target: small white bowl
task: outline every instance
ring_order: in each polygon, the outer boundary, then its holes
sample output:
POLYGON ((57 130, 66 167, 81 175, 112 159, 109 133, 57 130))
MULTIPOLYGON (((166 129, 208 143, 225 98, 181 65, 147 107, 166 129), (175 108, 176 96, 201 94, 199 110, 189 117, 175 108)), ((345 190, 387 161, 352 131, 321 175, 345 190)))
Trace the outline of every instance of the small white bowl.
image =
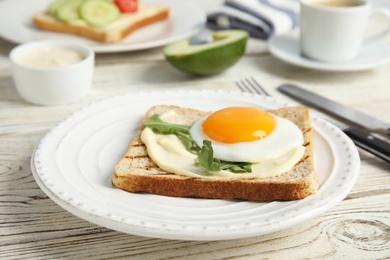
MULTIPOLYGON (((91 88, 93 78, 94 66, 94 53, 92 49, 85 45, 80 43, 50 40, 48 41, 38 41, 22 44, 16 47, 10 52, 9 56, 12 66, 12 73, 15 85, 21 97, 29 102, 40 105, 61 105, 77 101, 86 95, 91 88), (23 55, 27 55, 32 52, 36 52, 45 48, 55 50, 63 49, 75 51, 82 56, 81 60, 69 65, 58 67, 42 67, 35 64, 30 64, 26 65, 23 55)), ((43 58, 51 57, 46 53, 43 58)))

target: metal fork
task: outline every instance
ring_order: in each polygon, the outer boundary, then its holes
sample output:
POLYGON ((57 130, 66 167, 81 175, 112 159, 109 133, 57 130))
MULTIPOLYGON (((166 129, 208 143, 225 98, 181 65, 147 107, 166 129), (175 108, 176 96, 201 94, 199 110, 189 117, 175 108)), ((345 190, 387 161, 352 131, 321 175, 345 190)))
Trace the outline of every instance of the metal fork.
POLYGON ((241 80, 235 82, 236 86, 243 92, 255 93, 261 95, 270 96, 270 94, 253 78, 254 77, 251 77, 241 80))

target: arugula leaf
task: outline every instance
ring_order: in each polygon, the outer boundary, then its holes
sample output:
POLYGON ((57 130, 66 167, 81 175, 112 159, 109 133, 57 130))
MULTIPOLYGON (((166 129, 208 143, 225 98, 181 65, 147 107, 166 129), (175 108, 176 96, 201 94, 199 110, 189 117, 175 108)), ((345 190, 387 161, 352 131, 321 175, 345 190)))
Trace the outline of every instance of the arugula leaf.
POLYGON ((197 155, 200 150, 199 146, 198 146, 192 138, 189 132, 191 126, 182 125, 176 124, 171 124, 166 122, 162 120, 158 114, 155 114, 149 118, 145 121, 144 125, 161 134, 173 134, 179 137, 179 138, 184 144, 189 151, 197 155))
POLYGON ((230 171, 234 173, 251 173, 252 171, 252 163, 248 162, 235 162, 221 161, 221 170, 226 170, 230 171))
POLYGON ((185 133, 189 133, 190 126, 175 124, 170 124, 162 120, 158 114, 155 114, 149 118, 145 121, 144 125, 162 134, 174 134, 174 132, 185 133))
POLYGON ((212 145, 209 140, 204 140, 203 145, 195 161, 198 164, 204 168, 210 171, 228 170, 234 173, 251 173, 252 171, 251 163, 247 162, 233 162, 225 161, 214 158, 212 145))
POLYGON ((219 171, 221 168, 221 164, 220 160, 213 157, 213 149, 211 145, 211 141, 207 140, 203 140, 203 145, 200 152, 199 152, 198 156, 195 161, 197 163, 204 168, 210 171, 219 171))
POLYGON ((161 134, 173 134, 177 136, 184 144, 189 151, 193 153, 198 155, 194 162, 209 171, 213 171, 226 170, 230 171, 234 173, 251 173, 252 171, 251 163, 245 162, 231 162, 220 160, 214 157, 211 141, 204 139, 202 148, 199 147, 192 138, 189 132, 191 126, 182 125, 176 124, 171 124, 166 122, 161 119, 159 115, 155 114, 145 121, 144 125, 161 134))
POLYGON ((187 149, 189 151, 192 153, 197 154, 199 153, 201 149, 195 142, 192 138, 190 134, 189 133, 187 134, 179 132, 175 132, 174 134, 183 142, 187 149))

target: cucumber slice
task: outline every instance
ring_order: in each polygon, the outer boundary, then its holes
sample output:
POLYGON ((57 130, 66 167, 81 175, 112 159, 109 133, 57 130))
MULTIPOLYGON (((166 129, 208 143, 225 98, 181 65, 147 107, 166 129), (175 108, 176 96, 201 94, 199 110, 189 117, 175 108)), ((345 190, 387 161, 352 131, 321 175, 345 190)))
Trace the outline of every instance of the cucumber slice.
POLYGON ((62 5, 65 3, 66 5, 67 0, 59 0, 52 2, 48 7, 47 12, 50 14, 55 16, 58 10, 61 6, 62 5))
POLYGON ((79 9, 82 1, 69 1, 69 3, 64 4, 59 7, 56 13, 56 17, 62 21, 65 22, 69 22, 80 19, 79 13, 79 9))
POLYGON ((50 14, 54 16, 56 16, 57 13, 60 8, 68 4, 75 2, 77 2, 81 4, 82 1, 85 1, 83 0, 57 0, 49 4, 47 11, 50 14))
POLYGON ((80 7, 80 15, 83 20, 87 22, 90 26, 97 27, 101 27, 108 24, 112 22, 120 17, 120 10, 116 5, 111 2, 104 0, 88 0, 83 3, 80 7))

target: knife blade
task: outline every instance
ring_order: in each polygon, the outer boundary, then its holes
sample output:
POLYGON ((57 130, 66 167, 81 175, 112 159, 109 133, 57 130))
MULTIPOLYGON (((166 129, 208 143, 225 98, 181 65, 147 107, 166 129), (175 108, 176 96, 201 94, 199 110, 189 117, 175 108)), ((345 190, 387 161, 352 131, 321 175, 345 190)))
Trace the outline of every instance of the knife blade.
MULTIPOLYGON (((293 85, 286 84, 278 87, 278 90, 287 95, 294 98, 303 103, 306 103, 325 112, 337 118, 345 119, 346 114, 352 115, 358 115, 362 114, 365 115, 365 120, 372 119, 378 123, 380 129, 388 135, 390 132, 390 127, 386 127, 386 123, 380 121, 356 110, 348 111, 350 108, 307 91, 293 85), (341 108, 341 115, 337 113, 337 108, 341 108)), ((348 135, 355 144, 357 146, 367 151, 381 159, 390 163, 390 143, 387 142, 373 135, 364 129, 355 127, 348 127, 342 131, 348 135)), ((356 121, 349 119, 347 121, 351 122, 357 125, 361 125, 361 121, 356 122, 356 121)))
POLYGON ((302 103, 306 103, 315 108, 319 109, 319 110, 353 125, 362 127, 372 132, 380 134, 390 136, 390 124, 379 120, 371 116, 349 107, 343 105, 329 99, 320 96, 291 84, 285 84, 278 87, 279 91, 302 102, 302 103))

